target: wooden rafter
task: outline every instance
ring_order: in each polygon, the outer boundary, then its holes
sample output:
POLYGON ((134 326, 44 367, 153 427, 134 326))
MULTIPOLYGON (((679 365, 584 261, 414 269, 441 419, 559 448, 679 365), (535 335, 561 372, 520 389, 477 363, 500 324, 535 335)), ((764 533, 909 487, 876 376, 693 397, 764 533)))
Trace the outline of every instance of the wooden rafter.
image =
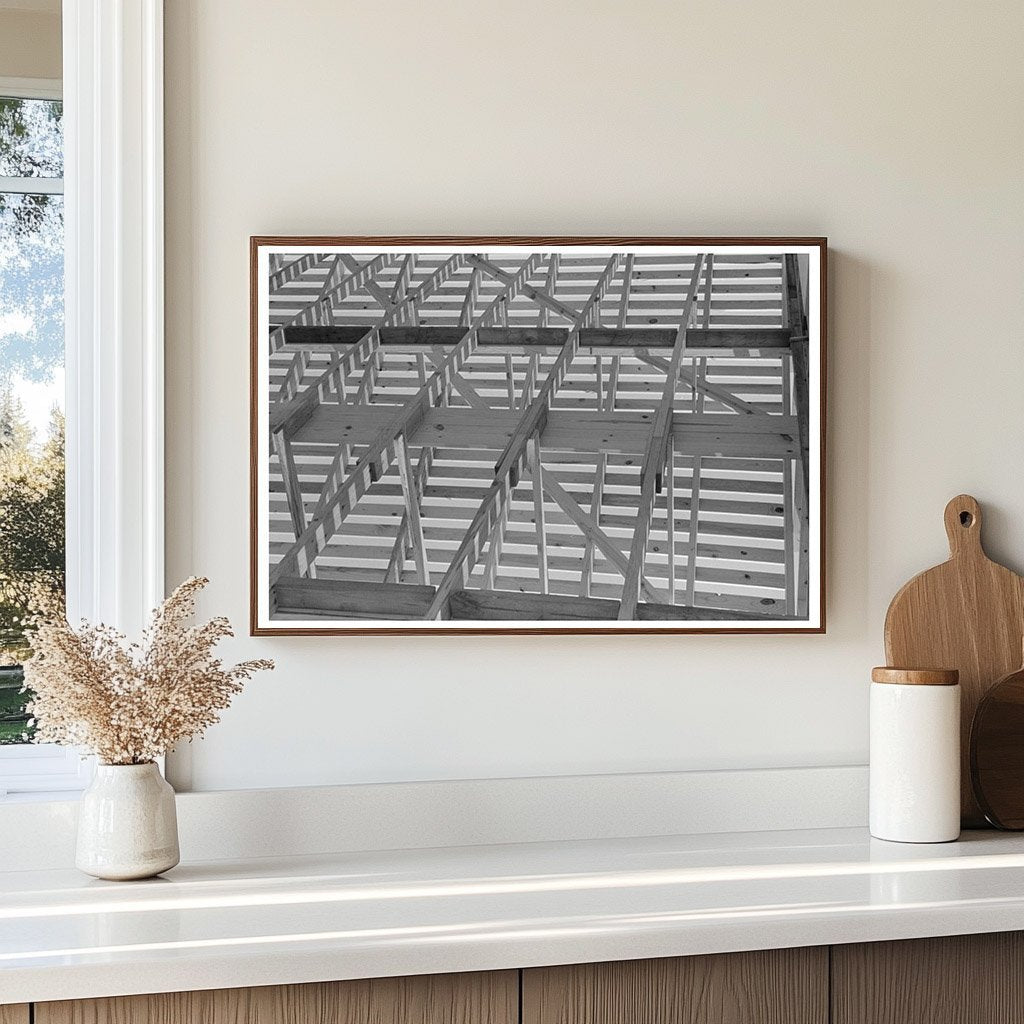
MULTIPOLYGON (((410 523, 408 510, 404 509, 384 577, 386 582, 400 583, 402 568, 407 556, 412 554, 409 535, 410 523)), ((434 455, 434 449, 424 446, 421 451, 415 472, 415 482, 417 501, 422 500, 432 466, 434 455)))
MULTIPOLYGON (((595 468, 594 487, 590 515, 596 529, 600 531, 600 519, 608 457, 605 451, 598 454, 595 468)), ((585 544, 583 567, 581 572, 580 597, 590 597, 595 558, 595 543, 593 537, 587 536, 585 544)))
POLYGON ((633 619, 635 615, 643 573, 655 496, 660 490, 668 453, 678 376, 687 341, 687 330, 697 294, 697 289, 704 260, 703 254, 696 258, 688 287, 662 396, 656 411, 648 447, 641 465, 639 498, 636 525, 630 550, 628 571, 625 579, 619 613, 619 619, 633 619))
MULTIPOLYGON (((591 541, 614 568, 625 577, 629 570, 629 563, 626 557, 601 528, 593 515, 588 515, 562 486, 548 473, 545 478, 544 487, 549 495, 580 530, 586 539, 591 541)), ((666 598, 643 576, 640 581, 640 589, 649 600, 662 603, 666 598)))
MULTIPOLYGON (((380 304, 385 313, 398 302, 372 278, 366 282, 366 289, 380 304)), ((356 273, 362 268, 356 259, 349 254, 343 253, 335 258, 348 269, 350 273, 356 273)), ((325 293, 329 293, 332 283, 329 287, 325 284, 325 293)))
MULTIPOLYGON (((547 290, 531 286, 527 286, 521 293, 535 302, 540 306, 558 314, 573 323, 578 322, 581 313, 557 299, 547 290)), ((470 264, 486 273, 493 278, 507 285, 511 275, 506 272, 484 257, 479 255, 471 255, 469 259, 470 264)), ((557 262, 555 271, 557 275, 557 262)))
MULTIPOLYGON (((790 342, 789 331, 781 328, 740 327, 732 328, 706 328, 690 326, 686 332, 686 351, 724 355, 787 349, 790 342)), ((584 327, 576 331, 580 350, 626 353, 637 348, 672 350, 675 346, 679 329, 658 327, 636 328, 584 327)), ((536 348, 561 349, 571 329, 563 327, 495 327, 480 330, 478 342, 479 347, 503 350, 526 351, 536 348)), ((285 351, 307 348, 320 351, 347 347, 359 338, 366 329, 356 326, 327 327, 298 325, 282 329, 285 339, 285 351)), ((414 351, 419 347, 457 344, 462 326, 389 327, 381 330, 381 345, 400 351, 414 351)))
POLYGON ((429 617, 433 619, 448 613, 448 600, 452 592, 465 586, 469 575, 479 558, 482 546, 498 522, 518 480, 531 440, 544 430, 551 401, 576 353, 580 327, 607 290, 620 258, 614 253, 608 261, 559 354, 532 402, 525 408, 513 434, 498 460, 495 469, 495 478, 476 513, 441 583, 431 607, 429 617))
POLYGON ((321 309, 324 302, 340 301, 357 292, 365 286, 366 282, 375 278, 381 271, 394 265, 396 258, 393 254, 382 254, 362 267, 359 271, 344 278, 327 293, 306 305, 285 323, 275 326, 270 333, 270 347, 272 353, 278 351, 285 343, 285 331, 290 328, 313 326, 321 321, 321 309))
POLYGON ((271 291, 275 291, 291 281, 296 280, 311 269, 315 268, 329 257, 318 253, 307 253, 294 259, 269 275, 268 282, 271 291))
POLYGON ((420 493, 412 468, 404 435, 399 435, 395 443, 395 456, 398 466, 405 507, 408 537, 417 571, 419 583, 428 585, 430 581, 420 509, 420 493))
MULTIPOLYGON (((547 593, 549 584, 544 501, 544 473, 541 460, 541 449, 539 437, 536 435, 531 439, 529 453, 529 462, 533 494, 538 557, 538 569, 541 593, 547 593)), ((507 505, 505 514, 507 518, 507 505)))
POLYGON ((518 292, 536 271, 540 258, 534 255, 527 258, 515 277, 477 318, 458 344, 451 350, 445 362, 401 409, 393 421, 364 451, 357 464, 347 476, 339 476, 340 462, 333 464, 327 476, 321 496, 312 518, 301 536, 271 571, 271 582, 287 574, 306 574, 311 563, 374 480, 379 478, 381 465, 390 463, 394 456, 395 442, 399 434, 407 435, 446 389, 452 374, 457 372, 475 349, 477 331, 492 317, 501 300, 518 292))
POLYGON ((784 307, 784 323, 790 335, 790 348, 794 378, 794 394, 798 424, 800 447, 800 455, 803 473, 803 486, 806 492, 810 477, 809 470, 809 400, 808 347, 807 324, 803 306, 801 285, 796 254, 786 254, 783 259, 784 307))
MULTIPOLYGON (((735 411, 747 415, 759 415, 759 410, 722 387, 709 384, 703 377, 698 383, 695 375, 680 368, 679 373, 679 380, 690 385, 694 390, 702 395, 709 395, 735 411)), ((666 373, 670 372, 670 363, 661 357, 655 356, 644 349, 639 349, 636 354, 641 361, 666 373)))

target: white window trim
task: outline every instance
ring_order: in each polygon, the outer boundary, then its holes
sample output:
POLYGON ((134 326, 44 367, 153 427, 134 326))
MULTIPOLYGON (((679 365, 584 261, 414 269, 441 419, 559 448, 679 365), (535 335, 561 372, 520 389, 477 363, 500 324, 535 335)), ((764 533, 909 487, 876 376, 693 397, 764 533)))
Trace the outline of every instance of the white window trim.
MULTIPOLYGON (((63 99, 65 134, 65 277, 67 512, 67 598, 69 618, 107 622, 132 635, 138 635, 149 611, 164 597, 163 205, 163 0, 63 0, 63 84, 29 79, 0 79, 8 94, 63 99)), ((91 763, 60 747, 9 747, 0 758, 0 791, 42 793, 82 788, 91 776, 91 763)))
POLYGON ((56 79, 20 77, 0 76, 0 95, 7 97, 34 99, 61 100, 63 96, 62 80, 56 79))

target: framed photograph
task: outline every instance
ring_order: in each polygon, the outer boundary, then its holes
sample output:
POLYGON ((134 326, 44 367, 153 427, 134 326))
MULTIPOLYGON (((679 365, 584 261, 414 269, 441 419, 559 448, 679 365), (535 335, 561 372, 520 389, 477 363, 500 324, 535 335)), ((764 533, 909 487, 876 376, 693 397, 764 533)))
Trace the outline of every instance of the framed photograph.
POLYGON ((824 632, 824 451, 826 240, 819 238, 739 238, 255 237, 251 239, 251 631, 256 635, 373 633, 824 632))

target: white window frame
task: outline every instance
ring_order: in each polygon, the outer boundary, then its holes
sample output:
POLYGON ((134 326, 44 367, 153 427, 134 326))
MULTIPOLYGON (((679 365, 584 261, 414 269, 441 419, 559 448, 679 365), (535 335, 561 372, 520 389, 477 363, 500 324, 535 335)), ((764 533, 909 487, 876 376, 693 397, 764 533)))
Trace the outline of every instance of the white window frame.
MULTIPOLYGON (((107 622, 132 635, 139 634, 149 610, 164 597, 163 198, 163 0, 63 0, 63 83, 35 80, 38 98, 64 98, 65 288, 67 599, 69 618, 107 622)), ((83 787, 91 776, 92 763, 60 747, 24 745, 0 748, 0 793, 62 793, 83 787)), ((5 80, 7 87, 33 88, 33 80, 5 80)))

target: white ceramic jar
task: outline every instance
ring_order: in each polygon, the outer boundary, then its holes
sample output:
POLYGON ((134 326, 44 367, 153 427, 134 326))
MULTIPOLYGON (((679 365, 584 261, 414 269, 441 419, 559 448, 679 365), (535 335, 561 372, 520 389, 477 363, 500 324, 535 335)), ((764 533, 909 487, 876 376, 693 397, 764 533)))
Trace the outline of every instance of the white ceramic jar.
POLYGON ((960 833, 961 770, 960 751, 960 687, 956 670, 874 668, 872 675, 870 702, 870 832, 874 838, 907 843, 932 843, 956 840, 960 833))
POLYGON ((150 877, 174 867, 180 860, 174 789, 164 780, 155 762, 138 765, 97 765, 94 778, 80 800, 76 866, 84 872, 102 879, 125 880, 150 877))

